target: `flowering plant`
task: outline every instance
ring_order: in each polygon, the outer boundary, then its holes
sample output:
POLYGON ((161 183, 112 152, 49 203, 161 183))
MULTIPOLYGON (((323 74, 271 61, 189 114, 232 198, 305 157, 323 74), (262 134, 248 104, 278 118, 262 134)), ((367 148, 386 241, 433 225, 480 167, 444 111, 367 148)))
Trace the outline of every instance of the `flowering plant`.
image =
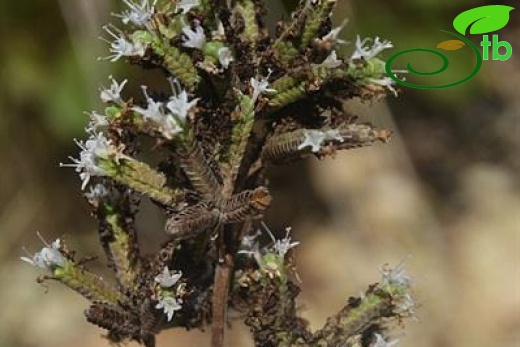
POLYGON ((40 280, 52 279, 63 283, 87 298, 91 303, 85 313, 87 320, 106 330, 112 342, 135 340, 149 347, 155 346, 155 335, 165 328, 199 328, 212 324, 212 347, 222 347, 227 310, 231 307, 244 312, 245 324, 250 327, 256 346, 389 346, 384 337, 387 322, 413 314, 413 301, 409 293, 410 281, 401 267, 382 270, 383 278, 379 284, 371 285, 362 297, 353 298, 317 332, 311 332, 306 322, 298 316, 295 301, 300 289, 291 252, 300 242, 292 241, 288 230, 284 239, 276 240, 264 223, 263 227, 271 236, 273 245, 260 246, 252 223, 261 219, 272 201, 264 171, 267 165, 278 165, 310 156, 321 158, 334 154, 337 150, 357 148, 388 140, 391 132, 362 123, 342 110, 342 100, 357 97, 368 100, 398 93, 384 71, 384 62, 377 57, 380 52, 392 46, 391 42, 357 38, 354 51, 347 55, 339 54, 339 48, 347 42, 338 37, 343 26, 333 28, 331 18, 336 0, 302 0, 288 21, 280 22, 271 35, 263 19, 265 9, 262 0, 213 1, 209 0, 123 0, 128 9, 116 15, 125 27, 106 26, 110 53, 105 59, 115 62, 123 58, 133 64, 163 70, 171 87, 171 96, 160 96, 143 85, 143 102, 122 96, 127 79, 120 82, 112 76, 110 87, 100 89, 100 98, 107 105, 102 113, 91 112, 85 141, 75 140, 82 152, 67 165, 78 171, 86 198, 99 222, 99 237, 110 267, 116 273, 117 285, 113 287, 87 269, 84 260, 77 260, 60 239, 23 260, 48 272, 40 280), (143 255, 139 247, 134 222, 139 200, 148 197, 169 215, 163 231, 170 237, 156 254, 143 255), (154 165, 146 161, 148 151, 138 142, 141 137, 152 138, 162 163, 154 165))

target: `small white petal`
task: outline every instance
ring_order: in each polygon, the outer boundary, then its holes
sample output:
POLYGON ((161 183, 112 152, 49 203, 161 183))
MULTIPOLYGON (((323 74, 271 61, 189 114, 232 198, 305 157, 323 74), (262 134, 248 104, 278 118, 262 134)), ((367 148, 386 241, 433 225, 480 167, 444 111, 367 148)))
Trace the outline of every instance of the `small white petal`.
POLYGON ((254 253, 259 254, 260 250, 259 243, 257 239, 261 234, 261 230, 257 230, 254 234, 249 234, 244 236, 241 242, 238 253, 241 254, 245 254, 251 257, 255 255, 256 254, 254 253))
POLYGON ((223 47, 218 50, 219 61, 222 66, 226 69, 228 68, 230 63, 234 60, 232 53, 230 49, 226 47, 223 47))
POLYGON ((163 103, 154 101, 148 94, 146 86, 141 86, 142 90, 147 102, 147 106, 148 107, 144 108, 137 106, 132 107, 132 110, 142 115, 146 118, 152 119, 157 122, 161 122, 164 117, 163 103))
POLYGON ((113 53, 105 58, 113 62, 118 61, 121 57, 125 56, 129 57, 134 56, 144 56, 146 50, 146 46, 141 43, 133 43, 126 39, 123 33, 119 29, 115 28, 112 29, 108 26, 104 26, 103 29, 114 39, 113 43, 107 40, 104 40, 110 44, 109 52, 113 53))
POLYGON ((177 10, 181 9, 182 13, 188 13, 193 7, 197 7, 199 4, 198 0, 179 0, 176 6, 177 10))
POLYGON ((390 347, 396 344, 399 340, 395 340, 390 342, 385 341, 385 340, 381 334, 375 333, 376 340, 372 347, 390 347))
POLYGON ((188 96, 187 92, 180 87, 178 80, 169 79, 172 89, 173 94, 170 98, 166 106, 176 117, 177 121, 183 124, 186 122, 187 115, 192 107, 196 106, 199 99, 198 98, 188 101, 188 96))
POLYGON ((291 233, 291 228, 289 227, 286 228, 286 234, 284 238, 282 239, 277 240, 272 233, 265 223, 262 223, 263 227, 266 229, 274 244, 272 247, 272 250, 277 253, 282 258, 286 255, 289 250, 295 247, 301 243, 299 241, 291 242, 290 231, 291 233))
POLYGON ((338 59, 337 56, 337 54, 335 50, 333 50, 325 60, 320 64, 317 65, 330 69, 333 69, 338 67, 342 65, 343 63, 343 61, 338 59))
POLYGON ((61 245, 59 239, 57 239, 49 245, 42 239, 46 246, 32 256, 32 259, 28 257, 21 257, 20 259, 34 266, 39 267, 45 270, 52 271, 57 267, 63 267, 67 261, 63 255, 60 250, 61 245))
POLYGON ((359 34, 356 39, 356 48, 355 52, 351 55, 351 60, 360 59, 362 58, 366 60, 369 60, 375 57, 381 52, 386 49, 393 48, 393 44, 389 41, 381 41, 379 37, 376 37, 373 41, 373 45, 370 47, 368 46, 372 39, 368 38, 361 40, 359 34))
POLYGON ((73 167, 79 174, 80 178, 82 181, 82 189, 84 189, 92 176, 106 176, 107 172, 98 165, 98 158, 115 160, 117 163, 121 158, 132 159, 123 154, 121 149, 114 146, 111 141, 105 137, 103 133, 96 133, 92 131, 88 131, 91 137, 84 142, 74 139, 75 143, 80 147, 81 151, 78 159, 70 157, 72 163, 66 164, 60 163, 60 167, 73 167))
POLYGON ((119 83, 111 76, 108 77, 112 82, 110 88, 103 88, 105 87, 100 88, 100 97, 103 102, 106 103, 112 102, 121 105, 125 104, 121 97, 121 93, 128 80, 126 79, 119 83))
POLYGON ((299 241, 291 242, 291 238, 289 234, 290 234, 291 228, 286 228, 286 234, 284 238, 282 239, 276 240, 274 245, 273 248, 281 257, 284 257, 287 252, 291 249, 295 247, 301 243, 299 241))
POLYGON ((188 95, 186 91, 181 88, 179 82, 176 80, 170 80, 173 92, 173 94, 166 105, 162 102, 156 102, 148 95, 146 86, 142 86, 143 92, 147 101, 147 107, 144 108, 137 106, 132 107, 132 110, 142 115, 143 117, 152 121, 157 125, 158 129, 167 139, 171 139, 177 134, 183 131, 183 127, 190 110, 196 105, 199 99, 188 100, 188 95), (172 113, 166 113, 168 109, 172 113))
POLYGON ((100 130, 100 129, 109 125, 109 123, 106 117, 106 116, 100 114, 95 111, 91 111, 93 112, 86 112, 90 119, 88 127, 86 128, 87 132, 96 132, 100 130))
POLYGON ((277 91, 276 90, 268 88, 269 84, 268 80, 273 72, 269 70, 268 74, 265 78, 263 77, 251 78, 250 80, 250 84, 253 89, 252 101, 255 103, 259 96, 265 92, 269 93, 273 93, 277 91))
POLYGON ((190 26, 185 26, 182 30, 184 36, 182 46, 190 48, 195 48, 201 50, 204 46, 206 42, 206 38, 203 27, 197 23, 193 31, 190 26))
POLYGON ((122 18, 122 22, 125 24, 131 23, 138 26, 144 26, 151 30, 150 21, 155 11, 155 6, 158 0, 154 0, 150 5, 149 0, 142 0, 140 5, 130 0, 122 0, 129 8, 129 10, 125 11, 121 14, 117 14, 114 16, 122 18))
POLYGON ((182 276, 182 272, 175 273, 174 271, 170 271, 167 266, 165 266, 162 273, 156 276, 154 279, 161 287, 165 288, 169 288, 176 284, 182 276))
POLYGON ((160 299, 158 303, 155 307, 157 309, 162 309, 163 311, 167 316, 167 321, 171 321, 174 315, 174 312, 179 310, 183 308, 182 307, 180 303, 173 297, 165 297, 160 299))
POLYGON ((389 77, 383 77, 379 79, 371 78, 369 78, 368 81, 376 85, 381 86, 386 88, 390 91, 397 97, 398 95, 397 91, 394 87, 394 86, 396 82, 392 79, 389 77))
POLYGON ((300 150, 310 146, 311 147, 311 151, 315 153, 319 151, 324 140, 325 142, 327 135, 323 131, 311 129, 305 129, 304 132, 305 139, 304 140, 298 147, 300 150))
POLYGON ((381 285, 400 285, 405 287, 409 287, 411 283, 411 279, 408 275, 405 268, 404 261, 393 268, 391 268, 389 266, 385 266, 379 270, 382 277, 381 285))
POLYGON ((97 184, 93 187, 90 187, 89 193, 85 193, 85 197, 90 201, 98 201, 108 196, 109 192, 107 188, 102 184, 97 184))
POLYGON ((346 41, 338 38, 338 37, 340 33, 347 24, 349 19, 345 19, 339 26, 333 29, 326 35, 322 37, 323 42, 324 41, 332 41, 338 44, 344 44, 348 42, 346 41))

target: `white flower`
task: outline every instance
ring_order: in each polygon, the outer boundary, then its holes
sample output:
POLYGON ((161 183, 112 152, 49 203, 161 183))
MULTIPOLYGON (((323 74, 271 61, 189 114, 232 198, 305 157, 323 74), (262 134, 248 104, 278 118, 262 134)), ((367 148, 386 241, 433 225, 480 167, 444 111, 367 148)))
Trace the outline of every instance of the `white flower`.
POLYGON ((82 190, 85 188, 92 176, 106 176, 107 172, 98 165, 98 158, 109 159, 113 159, 117 162, 122 158, 130 158, 126 156, 107 139, 101 132, 96 134, 97 133, 91 131, 90 133, 91 137, 87 140, 85 142, 74 139, 75 142, 82 151, 80 153, 79 159, 77 159, 70 157, 72 164, 66 164, 60 163, 60 167, 74 167, 79 174, 80 178, 82 181, 82 190))
POLYGON ((185 123, 189 110, 197 104, 199 97, 188 102, 188 95, 186 91, 182 89, 178 80, 174 79, 169 79, 170 84, 172 88, 173 95, 170 97, 169 101, 166 106, 168 110, 170 110, 176 118, 177 121, 183 124, 185 123))
POLYGON ((106 88, 102 87, 100 89, 100 97, 103 102, 106 103, 112 102, 120 105, 124 105, 124 101, 122 99, 120 94, 128 81, 127 79, 119 83, 111 76, 108 77, 112 82, 110 88, 106 88))
POLYGON ((356 41, 355 46, 356 44, 356 51, 352 54, 351 59, 352 60, 364 58, 365 60, 369 60, 375 57, 381 52, 386 49, 393 48, 393 44, 389 41, 380 41, 380 37, 376 37, 371 48, 368 46, 373 39, 367 38, 366 37, 363 41, 358 34, 356 41))
POLYGON ((323 142, 326 138, 327 136, 323 131, 311 129, 305 129, 304 132, 305 139, 304 140, 298 147, 299 150, 303 149, 309 146, 311 147, 311 151, 315 153, 319 151, 323 142))
POLYGON ((265 92, 272 93, 276 92, 276 90, 268 88, 269 84, 268 80, 273 72, 269 70, 268 74, 265 78, 261 77, 253 78, 250 79, 250 84, 253 89, 252 102, 255 103, 259 96, 265 92))
POLYGON ((145 117, 153 120, 160 123, 165 116, 163 108, 163 103, 154 101, 149 95, 147 91, 148 87, 143 85, 141 86, 142 90, 147 102, 147 106, 148 107, 144 108, 137 106, 132 107, 132 110, 139 113, 145 117))
POLYGON ((181 0, 177 2, 176 9, 179 10, 179 9, 184 13, 188 13, 193 7, 197 7, 199 4, 198 0, 181 0))
POLYGON ((218 55, 220 64, 226 69, 228 68, 230 63, 234 60, 231 50, 227 47, 223 47, 218 50, 218 55))
POLYGON ((157 309, 162 309, 167 316, 167 321, 171 321, 173 317, 175 311, 182 309, 180 302, 179 302, 173 297, 167 296, 169 297, 164 297, 160 299, 158 303, 155 307, 157 309))
POLYGON ((98 201, 108 196, 109 192, 107 188, 102 184, 97 183, 94 187, 90 187, 89 193, 85 193, 85 197, 90 201, 98 201))
POLYGON ((339 35, 348 22, 348 19, 345 19, 339 26, 333 29, 326 35, 322 37, 323 42, 324 41, 332 41, 338 44, 344 44, 348 42, 346 41, 338 38, 339 35))
POLYGON ((93 132, 98 131, 100 127, 101 128, 108 126, 109 124, 107 119, 106 116, 100 114, 95 111, 91 111, 93 112, 85 112, 89 117, 90 119, 88 127, 86 128, 87 132, 93 132))
POLYGON ((372 347, 390 347, 396 344, 399 340, 395 340, 390 342, 385 341, 385 340, 381 334, 376 333, 374 334, 376 339, 376 340, 372 347))
POLYGON ((132 110, 139 113, 145 117, 159 122, 164 116, 163 103, 154 101, 149 95, 147 91, 148 87, 143 85, 141 86, 142 90, 147 102, 147 106, 148 107, 144 108, 137 106, 132 107, 132 110))
MULTIPOLYGON (((156 102, 148 95, 146 86, 142 86, 143 93, 147 101, 147 107, 144 108, 137 106, 132 107, 132 110, 143 115, 144 119, 149 119, 157 125, 159 130, 167 139, 171 139, 175 135, 182 131, 182 128, 179 123, 182 116, 186 117, 186 114, 181 113, 184 111, 187 113, 189 107, 193 102, 185 104, 180 104, 183 100, 184 95, 180 95, 180 99, 177 104, 172 100, 168 103, 169 107, 178 106, 178 110, 179 114, 177 114, 178 120, 171 114, 165 112, 164 106, 163 102, 156 102)), ((187 103, 187 94, 185 100, 187 103)))
POLYGON ((289 227, 286 228, 286 234, 284 238, 279 240, 275 239, 274 235, 272 233, 265 223, 262 222, 263 227, 266 229, 269 235, 274 243, 272 247, 272 250, 277 253, 282 259, 289 250, 295 247, 301 243, 299 241, 293 242, 291 242, 290 231, 291 233, 291 228, 289 227))
POLYGON ((129 8, 129 10, 125 11, 121 14, 116 14, 115 16, 122 18, 122 22, 125 24, 131 23, 138 26, 144 26, 149 29, 150 20, 154 14, 155 6, 158 0, 154 0, 150 5, 149 0, 142 0, 141 4, 137 4, 136 2, 129 0, 122 0, 129 8))
POLYGON ((168 267, 169 266, 165 266, 162 273, 156 276, 155 277, 155 282, 157 282, 161 287, 165 288, 169 288, 173 286, 180 279, 182 275, 182 272, 175 273, 174 271, 170 271, 168 267))
POLYGON ((315 153, 319 152, 324 141, 330 141, 335 140, 340 142, 344 141, 338 130, 336 129, 325 130, 325 131, 313 129, 304 129, 304 135, 305 137, 303 141, 298 147, 300 150, 310 146, 311 147, 311 151, 315 153))
POLYGON ((146 50, 146 46, 141 43, 133 43, 129 41, 125 38, 123 33, 116 29, 117 33, 110 29, 108 26, 104 26, 103 28, 108 34, 114 38, 114 41, 112 42, 102 38, 106 42, 110 43, 111 46, 109 50, 113 54, 108 56, 105 58, 113 62, 117 61, 119 59, 124 56, 144 56, 146 50))
POLYGON ((391 268, 387 265, 384 266, 379 270, 382 276, 381 286, 394 285, 399 285, 405 287, 410 287, 411 279, 406 272, 404 264, 404 261, 400 263, 394 268, 391 268))
POLYGON ((333 50, 325 60, 320 64, 317 65, 330 69, 333 69, 338 67, 342 65, 343 63, 343 61, 338 59, 337 56, 337 54, 335 50, 333 50))
POLYGON ((291 238, 289 234, 290 234, 291 228, 287 227, 289 228, 286 228, 286 234, 284 238, 283 239, 275 240, 275 242, 273 246, 274 251, 277 252, 280 257, 284 257, 287 252, 291 249, 295 247, 301 243, 299 241, 291 242, 291 238))
POLYGON ((245 235, 242 239, 239 249, 238 253, 241 254, 245 254, 249 256, 251 256, 255 254, 255 253, 259 253, 259 244, 257 238, 261 235, 261 231, 257 230, 254 234, 249 235, 245 235))
POLYGON ((43 239, 38 232, 38 235, 46 247, 42 248, 40 252, 35 253, 32 257, 32 259, 28 257, 21 257, 21 260, 33 265, 52 272, 54 268, 59 267, 63 267, 67 261, 60 251, 60 239, 57 239, 50 245, 43 239))
POLYGON ((192 48, 196 48, 200 50, 203 48, 206 42, 206 38, 204 30, 200 24, 196 22, 195 29, 196 30, 192 30, 190 26, 185 26, 182 30, 184 36, 182 45, 185 47, 192 48))
POLYGON ((380 86, 385 87, 389 90, 390 90, 397 98, 398 94, 396 90, 393 86, 394 86, 396 82, 392 79, 389 77, 383 77, 379 79, 372 78, 368 78, 368 81, 373 84, 380 86))

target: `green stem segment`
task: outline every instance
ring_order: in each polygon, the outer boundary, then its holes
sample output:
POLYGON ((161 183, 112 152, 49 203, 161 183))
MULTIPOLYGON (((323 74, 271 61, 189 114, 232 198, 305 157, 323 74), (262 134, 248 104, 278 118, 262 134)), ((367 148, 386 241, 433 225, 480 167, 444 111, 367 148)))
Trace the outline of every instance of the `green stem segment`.
POLYGON ((137 275, 136 268, 138 256, 135 244, 135 235, 126 230, 126 226, 124 220, 124 216, 117 212, 114 207, 104 203, 104 218, 110 231, 110 237, 105 246, 108 254, 109 260, 115 271, 118 282, 124 288, 131 288, 134 284, 137 275))
POLYGON ((236 180, 242 163, 247 144, 249 140, 254 123, 254 118, 255 114, 253 101, 247 96, 243 96, 239 106, 236 109, 232 117, 235 119, 235 125, 233 126, 231 144, 228 154, 228 158, 226 170, 227 175, 224 186, 224 195, 229 197, 232 194, 236 184, 236 180))
POLYGON ((168 188, 165 176, 163 174, 156 171, 146 164, 132 159, 120 159, 119 163, 109 160, 103 159, 99 159, 101 167, 107 171, 114 180, 131 188, 138 192, 166 205, 173 206, 182 200, 184 196, 184 192, 179 189, 168 188))
POLYGON ((58 267, 53 271, 53 275, 51 278, 61 282, 91 301, 97 301, 108 302, 114 304, 121 302, 124 302, 125 299, 121 293, 110 286, 100 277, 95 275, 72 262, 68 260, 63 267, 58 267))

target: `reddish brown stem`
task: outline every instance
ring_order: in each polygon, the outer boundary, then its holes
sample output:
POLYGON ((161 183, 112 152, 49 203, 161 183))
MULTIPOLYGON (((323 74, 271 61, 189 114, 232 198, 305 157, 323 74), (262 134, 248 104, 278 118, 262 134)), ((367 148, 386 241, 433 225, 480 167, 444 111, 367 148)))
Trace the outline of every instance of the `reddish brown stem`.
MULTIPOLYGON (((216 269, 214 280, 214 287, 212 313, 212 326, 211 347, 224 347, 225 327, 227 320, 228 297, 230 284, 234 268, 234 262, 237 249, 244 235, 251 226, 251 220, 246 220, 243 224, 238 233, 236 238, 231 242, 236 244, 231 247, 226 248, 224 244, 219 245, 220 250, 223 255, 219 257, 219 262, 216 269)), ((223 240, 223 235, 220 235, 220 239, 223 240)))
POLYGON ((213 317, 212 326, 211 347, 223 347, 224 345, 225 326, 227 318, 227 307, 229 288, 229 284, 234 264, 234 257, 230 254, 226 254, 218 265, 215 274, 214 285, 213 304, 212 311, 213 317))

